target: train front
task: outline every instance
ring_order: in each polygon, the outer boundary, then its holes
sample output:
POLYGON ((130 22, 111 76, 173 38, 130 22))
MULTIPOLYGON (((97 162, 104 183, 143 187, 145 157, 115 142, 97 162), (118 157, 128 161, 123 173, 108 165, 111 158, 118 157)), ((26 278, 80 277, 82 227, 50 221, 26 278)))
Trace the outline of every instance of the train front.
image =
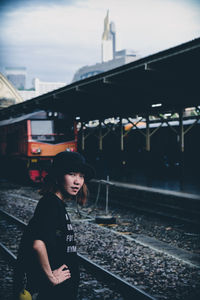
POLYGON ((28 159, 27 163, 29 178, 34 182, 42 182, 44 178, 47 174, 52 162, 53 157, 58 153, 65 150, 72 151, 77 151, 77 133, 76 124, 70 117, 58 112, 44 112, 36 115, 34 119, 27 120, 27 144, 28 142, 27 153, 28 159))

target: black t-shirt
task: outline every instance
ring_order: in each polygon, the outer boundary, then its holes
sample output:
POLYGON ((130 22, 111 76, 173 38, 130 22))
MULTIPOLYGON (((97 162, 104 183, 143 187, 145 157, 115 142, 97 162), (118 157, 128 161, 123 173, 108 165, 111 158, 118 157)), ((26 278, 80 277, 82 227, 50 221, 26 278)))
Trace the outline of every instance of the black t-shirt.
POLYGON ((53 194, 49 193, 40 200, 37 206, 33 217, 30 222, 30 226, 32 227, 33 236, 33 240, 43 240, 47 248, 48 255, 51 267, 56 268, 65 262, 65 264, 70 263, 72 258, 76 257, 76 244, 74 238, 74 233, 69 216, 67 212, 67 208, 65 203, 53 194))
POLYGON ((66 264, 71 272, 71 279, 69 279, 64 283, 68 285, 78 283, 79 279, 79 272, 78 259, 76 249, 76 245, 74 237, 74 233, 69 216, 67 212, 67 208, 65 203, 55 195, 50 193, 40 199, 37 206, 33 217, 27 226, 21 242, 21 256, 24 261, 29 278, 34 281, 30 284, 36 286, 41 283, 45 285, 48 281, 40 267, 37 255, 33 249, 33 244, 34 240, 41 240, 45 243, 47 250, 49 260, 52 271, 60 267, 61 265, 66 264))

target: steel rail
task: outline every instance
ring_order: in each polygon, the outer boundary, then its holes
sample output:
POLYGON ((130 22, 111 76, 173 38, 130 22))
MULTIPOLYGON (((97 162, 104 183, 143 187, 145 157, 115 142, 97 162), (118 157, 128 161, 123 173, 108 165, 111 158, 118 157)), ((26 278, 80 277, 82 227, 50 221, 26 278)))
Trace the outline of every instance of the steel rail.
MULTIPOLYGON (((157 299, 134 286, 107 270, 97 264, 93 262, 89 259, 78 253, 78 257, 81 265, 89 272, 94 276, 100 281, 106 284, 118 292, 127 300, 155 300, 157 299)), ((0 209, 0 215, 8 219, 14 223, 21 226, 22 228, 26 228, 27 224, 14 216, 0 209)), ((16 256, 4 245, 0 242, 0 252, 13 264, 15 264, 16 258, 16 256)))
POLYGON ((16 257, 5 245, 0 242, 0 251, 2 254, 3 255, 4 255, 9 262, 13 265, 15 264, 17 258, 16 257))
POLYGON ((116 289, 123 295, 125 299, 135 300, 152 299, 156 300, 155 298, 149 295, 143 291, 125 281, 118 276, 115 275, 111 272, 98 265, 80 254, 78 254, 80 262, 85 268, 93 274, 95 274, 95 277, 104 282, 105 282, 107 285, 109 281, 109 285, 111 284, 115 285, 115 289, 116 289))
POLYGON ((25 228, 27 224, 18 218, 14 216, 9 213, 4 211, 5 210, 0 209, 0 214, 7 219, 11 220, 12 222, 18 225, 24 229, 25 228))

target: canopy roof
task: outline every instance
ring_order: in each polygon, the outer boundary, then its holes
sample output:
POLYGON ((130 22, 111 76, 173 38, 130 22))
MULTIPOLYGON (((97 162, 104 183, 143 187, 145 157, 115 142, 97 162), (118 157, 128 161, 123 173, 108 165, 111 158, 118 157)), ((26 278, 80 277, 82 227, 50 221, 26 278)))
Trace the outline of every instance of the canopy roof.
POLYGON ((65 112, 69 114, 73 117, 80 117, 82 121, 87 121, 97 119, 103 119, 111 117, 132 117, 137 114, 142 114, 160 112, 169 112, 178 111, 185 108, 200 105, 200 92, 199 88, 200 68, 200 38, 199 38, 149 56, 117 68, 71 84, 64 87, 19 104, 13 105, 0 111, 0 120, 6 119, 39 110, 48 110, 65 112), (160 104, 160 106, 152 107, 153 104, 160 104))

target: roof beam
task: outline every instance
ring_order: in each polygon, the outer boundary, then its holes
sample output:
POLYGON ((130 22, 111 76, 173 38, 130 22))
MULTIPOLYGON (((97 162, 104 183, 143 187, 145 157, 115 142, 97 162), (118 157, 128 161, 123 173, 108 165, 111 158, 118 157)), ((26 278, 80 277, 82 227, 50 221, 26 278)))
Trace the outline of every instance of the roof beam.
POLYGON ((87 91, 79 86, 75 86, 75 92, 77 93, 81 93, 88 94, 88 91, 87 91))
POLYGON ((106 84, 111 84, 109 85, 117 84, 106 77, 103 77, 103 83, 106 84))
POLYGON ((152 68, 149 63, 145 63, 144 66, 144 70, 147 71, 154 71, 156 70, 152 68))

